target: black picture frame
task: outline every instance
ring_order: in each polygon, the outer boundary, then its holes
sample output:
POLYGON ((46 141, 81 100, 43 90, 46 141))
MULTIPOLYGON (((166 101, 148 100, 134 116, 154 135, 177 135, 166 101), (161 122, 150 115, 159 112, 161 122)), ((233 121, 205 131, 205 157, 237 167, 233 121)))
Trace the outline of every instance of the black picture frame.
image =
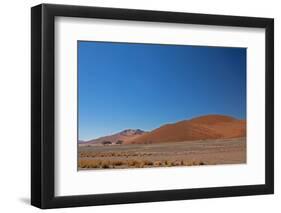
POLYGON ((274 20, 270 18, 264 18, 231 16, 185 13, 141 10, 123 9, 119 9, 96 7, 42 4, 31 8, 31 204, 42 209, 52 208, 84 206, 114 204, 148 202, 206 198, 213 198, 235 196, 270 194, 274 193, 274 20), (55 187, 54 152, 55 109, 54 106, 55 102, 54 95, 55 95, 54 74, 55 70, 54 65, 55 56, 54 51, 54 21, 57 16, 70 17, 97 18, 106 19, 170 23, 192 24, 226 26, 248 27, 255 28, 264 28, 266 33, 265 63, 266 104, 265 169, 265 184, 259 185, 231 186, 208 188, 186 189, 121 193, 65 196, 55 197, 54 192, 55 187))

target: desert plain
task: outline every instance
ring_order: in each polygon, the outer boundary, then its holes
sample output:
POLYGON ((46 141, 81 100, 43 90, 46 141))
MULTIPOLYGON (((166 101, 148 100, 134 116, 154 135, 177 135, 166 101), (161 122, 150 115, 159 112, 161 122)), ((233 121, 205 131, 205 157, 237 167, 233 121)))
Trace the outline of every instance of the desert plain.
POLYGON ((246 121, 223 115, 207 115, 191 119, 163 125, 151 131, 145 131, 138 129, 127 129, 117 133, 97 138, 92 140, 80 142, 78 145, 78 170, 97 169, 111 169, 134 168, 166 167, 179 166, 196 166, 226 164, 239 164, 246 163, 246 121))

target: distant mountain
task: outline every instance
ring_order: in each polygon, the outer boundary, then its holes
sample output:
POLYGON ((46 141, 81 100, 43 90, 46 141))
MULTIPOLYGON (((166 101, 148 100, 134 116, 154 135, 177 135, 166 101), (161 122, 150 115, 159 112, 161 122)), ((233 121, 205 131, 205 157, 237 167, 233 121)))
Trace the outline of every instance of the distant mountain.
POLYGON ((194 118, 189 120, 185 120, 174 123, 164 125, 149 132, 144 131, 139 129, 127 129, 115 134, 102 137, 82 143, 81 144, 93 145, 112 144, 116 144, 120 143, 125 144, 145 144, 160 143, 169 142, 192 141, 197 140, 220 139, 237 138, 246 136, 246 121, 237 119, 233 117, 222 115, 207 115, 194 118))
POLYGON ((244 137, 246 136, 246 120, 239 120, 229 116, 219 115, 206 115, 208 116, 203 116, 170 124, 164 125, 152 131, 140 136, 126 141, 125 143, 130 144, 144 144, 157 143, 170 142, 191 141, 195 140, 218 139, 222 139, 244 137))
POLYGON ((96 145, 104 143, 118 144, 119 143, 125 143, 127 140, 136 138, 137 137, 146 133, 145 131, 138 129, 128 129, 124 130, 115 134, 110 135, 87 141, 82 144, 92 145, 96 145))

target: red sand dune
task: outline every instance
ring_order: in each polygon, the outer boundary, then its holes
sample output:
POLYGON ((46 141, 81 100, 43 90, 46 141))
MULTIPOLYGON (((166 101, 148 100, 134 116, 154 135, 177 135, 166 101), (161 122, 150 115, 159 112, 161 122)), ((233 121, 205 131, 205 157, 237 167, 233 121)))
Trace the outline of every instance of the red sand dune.
POLYGON ((165 125, 150 132, 148 132, 137 137, 125 141, 126 144, 145 144, 167 142, 171 142, 190 141, 194 140, 217 139, 222 139, 244 137, 246 136, 246 120, 239 120, 229 116, 219 115, 207 115, 188 120, 182 121, 176 123, 170 124, 165 125))

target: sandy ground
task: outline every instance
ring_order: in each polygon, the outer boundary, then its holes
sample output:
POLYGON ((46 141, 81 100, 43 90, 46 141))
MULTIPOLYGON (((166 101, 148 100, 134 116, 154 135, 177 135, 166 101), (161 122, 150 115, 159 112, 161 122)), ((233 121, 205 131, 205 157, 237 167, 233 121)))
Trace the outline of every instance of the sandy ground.
POLYGON ((78 161, 78 170, 91 169, 129 168, 157 167, 174 166, 212 165, 219 164, 239 164, 246 163, 246 138, 237 138, 235 139, 227 139, 207 140, 197 141, 175 142, 156 144, 147 144, 141 145, 137 144, 125 145, 115 145, 93 146, 79 146, 78 161))

